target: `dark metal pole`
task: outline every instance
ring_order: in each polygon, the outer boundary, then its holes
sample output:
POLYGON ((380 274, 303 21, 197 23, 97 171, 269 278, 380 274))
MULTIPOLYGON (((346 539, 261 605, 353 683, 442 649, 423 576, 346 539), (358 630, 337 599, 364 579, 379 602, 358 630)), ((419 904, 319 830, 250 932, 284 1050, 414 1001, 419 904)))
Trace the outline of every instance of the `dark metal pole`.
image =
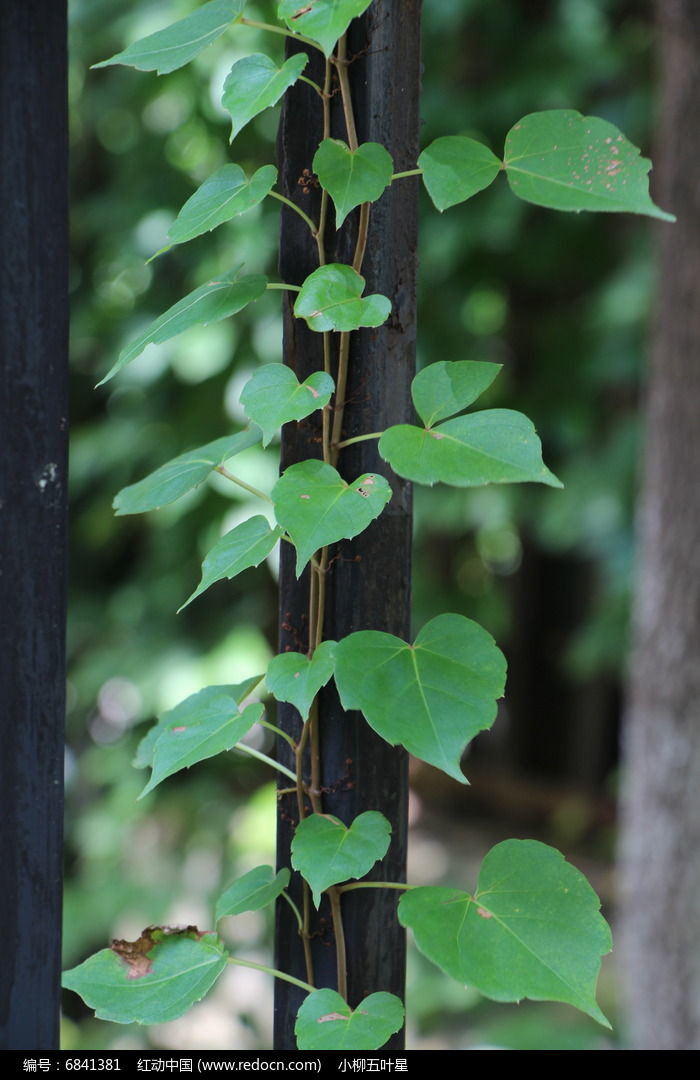
POLYGON ((0 13, 0 86, 2 117, 0 128, 0 252, 0 328, 2 387, 0 395, 0 806, 3 814, 0 832, 0 922, 4 940, 0 1001, 0 1049, 47 1051, 58 1046, 62 835, 63 732, 65 671, 64 625, 67 428, 67 187, 66 4, 60 0, 3 0, 0 13))
MULTIPOLYGON (((383 327, 353 334, 346 404, 344 438, 412 420, 410 385, 415 363, 416 185, 415 178, 396 182, 372 208, 369 241, 363 269, 368 293, 378 291, 392 299, 392 315, 383 327)), ((406 638, 410 633, 411 490, 378 457, 375 441, 353 445, 341 454, 339 470, 348 481, 369 470, 390 478, 394 497, 377 522, 355 540, 332 548, 324 636, 337 640, 359 629, 381 629, 406 638)), ((392 153, 396 172, 415 167, 418 151, 420 60, 420 0, 376 0, 364 17, 352 24, 348 42, 349 70, 359 141, 379 141, 392 153)), ((393 824, 393 838, 388 855, 369 876, 378 879, 405 880, 407 756, 376 737, 358 713, 344 714, 333 689, 325 690, 321 699, 322 780, 324 808, 347 823, 366 809, 380 810, 393 824)), ((354 1008, 366 994, 380 989, 404 996, 405 940, 396 918, 397 893, 384 890, 357 890, 342 900, 348 959, 348 996, 354 1008)), ((279 133, 280 170, 285 193, 318 218, 318 195, 312 189, 304 196, 297 180, 310 165, 322 134, 318 96, 301 82, 287 95, 279 133)), ((280 649, 307 649, 308 574, 296 582, 291 551, 282 551, 280 593, 280 649)), ((298 284, 318 266, 315 244, 298 215, 283 211, 280 264, 282 279, 298 284)), ((285 360, 301 378, 323 366, 320 335, 312 333, 285 308, 285 360)), ((305 979, 303 956, 296 925, 285 905, 278 905, 275 961, 278 967, 305 979)), ((282 467, 322 453, 318 413, 304 424, 290 426, 283 432, 282 467)), ((335 986, 335 952, 329 911, 323 904, 314 926, 314 964, 317 986, 335 986)), ((278 980, 275 1003, 275 1048, 294 1048, 293 1023, 304 993, 278 980)), ((327 236, 327 261, 351 262, 359 215, 357 210, 337 236, 331 224, 327 236)), ((289 866, 289 846, 297 816, 294 796, 280 797, 278 864, 289 866)), ((291 707, 280 708, 281 726, 298 736, 300 719, 291 707)), ((332 119, 334 137, 347 139, 336 94, 332 119)), ((323 83, 322 59, 313 56, 311 77, 323 83)), ((402 1047, 402 1032, 387 1045, 393 1051, 402 1047)))

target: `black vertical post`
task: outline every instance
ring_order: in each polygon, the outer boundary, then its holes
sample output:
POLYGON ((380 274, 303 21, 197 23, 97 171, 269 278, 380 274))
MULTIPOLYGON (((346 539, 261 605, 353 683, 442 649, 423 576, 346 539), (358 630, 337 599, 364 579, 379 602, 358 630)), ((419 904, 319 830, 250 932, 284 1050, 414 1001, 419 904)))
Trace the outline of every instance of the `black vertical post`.
POLYGON ((0 644, 0 922, 3 938, 3 959, 0 983, 0 1049, 47 1051, 58 1046, 60 939, 64 688, 65 551, 67 432, 67 181, 66 0, 4 0, 0 8, 0 192, 0 372, 0 644))
MULTIPOLYGON (((343 433, 345 438, 413 420, 409 386, 415 368, 415 305, 417 180, 397 180, 372 207, 368 247, 362 272, 367 281, 366 293, 381 292, 392 300, 392 313, 384 327, 353 333, 343 433)), ((338 468, 347 481, 367 471, 376 471, 392 481, 393 498, 378 520, 356 539, 332 547, 324 637, 338 640, 359 629, 381 629, 405 638, 410 634, 411 489, 378 458, 376 441, 359 443, 342 452, 338 468)), ((375 0, 364 17, 351 24, 348 46, 349 71, 359 142, 380 141, 391 152, 396 172, 414 168, 418 154, 420 59, 420 0, 375 0)), ((332 686, 322 692, 320 718, 324 809, 347 823, 365 810, 380 810, 393 824, 392 844, 386 857, 369 876, 376 879, 405 880, 407 776, 406 754, 376 737, 359 713, 344 713, 332 686)), ((348 960, 348 997, 353 1008, 372 991, 385 990, 404 997, 405 940, 396 918, 397 893, 385 890, 355 890, 342 898, 348 960)), ((306 196, 297 181, 311 163, 322 136, 320 102, 312 89, 299 82, 286 97, 279 134, 280 173, 285 194, 318 220, 319 195, 311 188, 306 196)), ((297 583, 291 549, 282 551, 280 595, 280 650, 307 650, 308 573, 297 583)), ((299 216, 285 209, 282 221, 280 265, 282 279, 298 285, 318 266, 315 244, 299 216)), ((302 378, 323 366, 321 336, 292 318, 289 303, 285 311, 285 361, 302 378)), ((289 426, 283 433, 282 468, 309 457, 321 457, 320 417, 317 413, 306 422, 289 426)), ((312 929, 316 985, 335 987, 335 952, 329 911, 323 904, 312 929)), ((284 904, 277 911, 276 966, 305 979, 303 956, 296 924, 284 904)), ((294 1048, 294 1019, 305 993, 278 980, 275 1004, 275 1048, 294 1048)), ((326 243, 328 261, 352 262, 359 211, 355 211, 339 234, 334 233, 332 209, 326 243)), ((294 795, 280 796, 278 864, 289 866, 289 847, 297 817, 294 795)), ((280 725, 298 737, 299 717, 290 706, 280 708, 280 725)), ((333 100, 332 135, 347 140, 337 93, 333 100)), ((309 76, 323 83, 323 58, 312 55, 309 76)), ((394 1051, 402 1047, 402 1032, 387 1045, 394 1051)))

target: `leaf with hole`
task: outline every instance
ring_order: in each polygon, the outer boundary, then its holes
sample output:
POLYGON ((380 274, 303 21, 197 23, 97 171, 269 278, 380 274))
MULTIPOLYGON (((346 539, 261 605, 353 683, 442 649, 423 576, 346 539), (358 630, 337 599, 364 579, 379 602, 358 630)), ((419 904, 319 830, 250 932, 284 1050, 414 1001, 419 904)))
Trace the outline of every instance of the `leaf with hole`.
POLYGON ((354 819, 350 827, 346 827, 338 818, 327 814, 312 814, 302 820, 297 827, 291 847, 293 867, 300 872, 311 888, 315 905, 319 906, 322 892, 333 885, 347 880, 364 877, 376 862, 384 857, 390 844, 391 825, 383 815, 376 811, 366 811, 354 819))
POLYGON ((207 325, 235 314, 260 297, 266 291, 267 279, 264 275, 253 275, 237 279, 231 274, 209 282, 190 293, 160 316, 136 339, 123 349, 117 361, 97 386, 103 385, 127 364, 140 355, 148 344, 159 344, 197 325, 207 325))
POLYGON ((309 61, 306 53, 297 53, 284 61, 280 67, 265 54, 255 54, 242 58, 234 63, 224 83, 222 101, 223 108, 230 114, 232 122, 231 142, 236 137, 249 121, 269 107, 274 106, 288 89, 295 83, 309 61))
POLYGON ((194 927, 183 930, 149 927, 137 942, 114 941, 112 948, 101 950, 76 967, 63 974, 62 985, 80 995, 95 1012, 96 1018, 118 1023, 162 1024, 179 1017, 204 996, 217 980, 228 962, 228 953, 215 933, 201 933, 194 927))
POLYGON ((294 315, 305 319, 310 329, 318 332, 333 331, 350 331, 363 327, 376 327, 385 322, 391 312, 391 301, 381 294, 375 294, 362 298, 366 280, 351 267, 343 264, 328 264, 319 268, 305 279, 294 305, 294 315))
POLYGON ((676 218, 655 206, 650 197, 648 175, 651 163, 614 125, 603 119, 583 116, 575 110, 551 110, 527 115, 514 125, 506 137, 504 164, 511 189, 520 198, 540 206, 572 211, 633 212, 672 222, 676 218))
POLYGON ((270 662, 266 676, 266 685, 276 700, 291 703, 298 709, 303 721, 307 720, 312 702, 321 688, 326 685, 333 673, 336 641, 327 640, 318 645, 311 659, 304 655, 296 652, 288 652, 277 655, 270 662))
POLYGON ((321 371, 314 372, 300 384, 294 372, 284 364, 271 363, 259 368, 245 386, 239 398, 248 417, 260 427, 263 433, 263 445, 266 446, 284 423, 301 420, 328 403, 334 390, 334 382, 330 375, 321 371))
POLYGON ((509 840, 495 846, 484 858, 475 895, 452 888, 418 887, 402 895, 398 911, 400 922, 414 931, 418 948, 440 968, 463 984, 475 987, 485 996, 498 1001, 540 1000, 568 1002, 605 1026, 611 1026, 596 1003, 595 994, 601 956, 611 950, 610 931, 599 910, 601 903, 584 876, 555 849, 532 840, 509 840))
POLYGON ((260 203, 269 193, 277 179, 277 169, 271 165, 261 167, 249 178, 237 164, 228 164, 221 167, 209 177, 204 182, 183 206, 167 235, 172 245, 189 241, 247 211, 260 203))
POLYGON ((261 515, 255 515, 234 528, 224 535, 207 554, 202 565, 202 578, 197 588, 183 605, 178 609, 179 613, 214 583, 223 579, 231 579, 246 569, 257 566, 270 554, 282 533, 282 528, 271 528, 266 518, 261 515))
POLYGON ((370 6, 371 0, 313 0, 309 3, 302 0, 281 0, 278 7, 278 17, 284 20, 291 30, 304 35, 319 43, 326 56, 330 55, 336 42, 344 34, 353 18, 359 16, 370 6))
POLYGON ((321 988, 308 995, 298 1011, 295 1028, 298 1049, 302 1051, 320 1051, 329 1050, 353 1052, 379 1049, 402 1027, 404 1020, 404 1008, 399 998, 387 992, 376 992, 363 999, 354 1011, 335 990, 321 988))
POLYGON ((289 884, 290 872, 286 867, 276 874, 271 866, 258 866, 234 881, 216 901, 215 919, 217 923, 223 917, 236 915, 246 912, 259 910, 274 902, 289 884))
POLYGON ((156 70, 160 74, 169 73, 185 65, 219 37, 243 11, 247 0, 210 0, 185 18, 134 43, 112 57, 92 66, 99 68, 117 64, 131 66, 144 71, 156 70))
POLYGON ((296 570, 299 577, 314 553, 321 548, 338 540, 351 538, 362 532, 382 511, 392 495, 390 485, 382 476, 375 474, 364 474, 348 485, 333 467, 318 460, 312 459, 293 465, 286 469, 272 490, 272 497, 278 522, 289 534, 297 550, 296 570))
POLYGON ((429 485, 440 482, 459 487, 476 486, 492 483, 537 482, 559 488, 563 485, 543 463, 540 441, 531 422, 522 414, 511 410, 493 409, 455 418, 430 429, 409 425, 392 426, 384 432, 379 442, 379 453, 398 475, 417 482, 429 485))
POLYGON ((416 410, 428 429, 437 422, 453 415, 474 402, 491 384, 500 371, 502 365, 492 363, 469 361, 444 361, 428 365, 415 376, 411 385, 411 393, 416 410))
POLYGON ((121 490, 115 497, 113 506, 117 516, 147 512, 171 503, 203 483, 214 469, 228 459, 260 442, 261 434, 258 428, 253 425, 235 434, 224 437, 185 453, 168 462, 141 480, 121 490))
POLYGON ((429 621, 422 629, 412 645, 395 636, 379 631, 360 631, 351 634, 336 645, 335 681, 345 710, 360 709, 373 729, 391 745, 401 744, 411 753, 442 770, 462 783, 467 783, 460 766, 461 757, 468 742, 481 731, 491 726, 496 715, 496 701, 503 695, 506 671, 505 659, 491 636, 478 624, 458 614, 443 614, 429 621))
POLYGON ((466 200, 491 184, 502 167, 498 158, 483 144, 465 136, 444 136, 435 140, 419 155, 418 164, 423 171, 423 182, 436 208, 441 211, 466 200))
POLYGON ((340 229, 347 215, 356 207, 365 202, 373 202, 380 198, 387 186, 391 184, 393 171, 393 161, 387 150, 380 144, 373 142, 362 143, 354 152, 341 140, 323 139, 313 159, 313 168, 323 188, 327 190, 334 203, 336 212, 336 229, 340 229))

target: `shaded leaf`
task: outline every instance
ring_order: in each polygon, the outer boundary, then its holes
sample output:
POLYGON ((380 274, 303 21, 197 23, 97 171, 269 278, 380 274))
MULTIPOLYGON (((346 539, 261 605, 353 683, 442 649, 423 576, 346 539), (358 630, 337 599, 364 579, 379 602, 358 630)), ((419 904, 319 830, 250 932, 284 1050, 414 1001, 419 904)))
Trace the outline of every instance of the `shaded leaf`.
POLYGON ((633 212, 675 222, 675 217, 656 207, 649 195, 648 173, 652 164, 613 124, 599 118, 583 116, 575 110, 550 110, 526 115, 507 134, 505 146, 505 165, 509 183, 514 193, 526 201, 555 209, 575 211, 633 212))
POLYGON ((568 1002, 607 1027, 611 1026, 595 1002, 595 992, 601 956, 611 950, 610 931, 599 910, 601 903, 584 876, 553 848, 532 840, 509 840, 495 846, 484 859, 475 896, 457 889, 429 887, 412 889, 401 897, 398 912, 401 923, 414 931, 418 948, 443 970, 463 984, 476 987, 483 995, 498 1001, 518 1001, 522 998, 568 1002))
POLYGON ((188 599, 177 611, 181 611, 213 584, 222 579, 231 579, 246 569, 257 566, 270 554, 282 533, 282 528, 271 528, 266 518, 261 515, 255 515, 234 528, 224 535, 207 554, 202 565, 202 579, 197 588, 188 599))
POLYGON ((389 299, 378 293, 362 298, 366 280, 349 266, 341 264, 326 264, 315 271, 304 281, 294 306, 294 314, 305 319, 310 329, 318 332, 331 331, 351 331, 365 326, 371 327, 380 326, 388 317, 392 307, 389 299))
POLYGON ((168 233, 168 237, 172 244, 183 243, 215 228, 259 204, 269 193, 277 179, 277 169, 271 165, 260 167, 249 180, 243 170, 237 164, 227 164, 220 168, 209 177, 204 182, 183 206, 168 233))
POLYGON ((317 693, 329 680, 333 673, 336 641, 325 640, 315 649, 312 659, 296 652, 288 652, 277 655, 270 662, 266 676, 266 685, 277 701, 289 702, 296 707, 305 722, 308 718, 309 710, 317 693))
POLYGON ((402 1027, 404 1019, 404 1008, 399 998, 386 992, 377 992, 365 997, 354 1011, 335 990, 322 989, 308 995, 298 1011, 295 1028, 298 1049, 304 1051, 342 1050, 347 1051, 362 1051, 379 1049, 402 1027))
POLYGON ((328 403, 335 387, 334 381, 327 373, 320 371, 314 372, 300 384, 294 372, 287 365, 272 363, 259 368, 248 382, 241 393, 240 400, 248 417, 260 427, 263 433, 263 445, 267 445, 282 425, 287 422, 302 419, 328 403))
POLYGON ((462 783, 467 783, 460 767, 460 761, 467 743, 482 730, 490 726, 496 715, 496 701, 503 695, 506 671, 505 659, 492 638, 480 625, 458 614, 442 614, 423 626, 413 646, 390 634, 378 631, 361 631, 350 634, 336 645, 335 681, 345 710, 360 709, 373 729, 390 744, 401 744, 414 755, 442 770, 462 783))
POLYGON ((272 497, 278 522, 289 534, 297 550, 296 570, 298 577, 314 553, 324 546, 345 538, 352 538, 364 530, 382 511, 392 494, 389 484, 383 477, 375 474, 364 474, 348 486, 334 468, 318 460, 308 460, 288 467, 272 489, 272 497))
POLYGON ((393 171, 393 161, 387 150, 380 144, 373 142, 364 143, 353 152, 342 140, 326 139, 321 142, 313 160, 313 168, 323 188, 327 190, 334 203, 336 211, 336 230, 341 227, 348 213, 364 202, 373 202, 380 198, 387 186, 391 183, 393 171))
POLYGON ((415 408, 427 428, 465 408, 476 400, 491 384, 500 371, 502 365, 491 363, 467 361, 444 361, 431 364, 419 372, 412 381, 411 392, 415 408))
POLYGON ((371 0, 314 0, 310 3, 302 0, 282 0, 278 6, 278 17, 284 20, 291 30, 309 37, 321 45, 326 56, 330 55, 336 42, 345 32, 352 19, 360 15, 370 6, 371 0))
POLYGON ((247 123, 262 111, 276 104, 290 86, 295 83, 308 62, 306 53, 297 53, 286 60, 280 67, 265 54, 253 54, 234 63, 224 83, 222 99, 222 105, 231 116, 232 122, 231 142, 247 123))
POLYGON ((217 900, 215 918, 217 923, 223 916, 231 916, 250 911, 256 911, 271 904, 289 884, 290 872, 286 867, 276 874, 271 866, 258 866, 233 882, 217 900))
POLYGON ((491 184, 502 167, 498 158, 484 144, 463 136, 444 136, 433 141, 419 156, 418 165, 423 171, 423 182, 436 208, 441 211, 466 200, 491 184))
POLYGON ((391 825, 383 815, 376 811, 367 811, 356 817, 349 828, 334 816, 325 814, 311 814, 300 822, 296 829, 291 847, 292 866, 301 873, 311 888, 315 905, 319 905, 322 892, 332 885, 351 879, 361 878, 385 855, 390 843, 391 825))

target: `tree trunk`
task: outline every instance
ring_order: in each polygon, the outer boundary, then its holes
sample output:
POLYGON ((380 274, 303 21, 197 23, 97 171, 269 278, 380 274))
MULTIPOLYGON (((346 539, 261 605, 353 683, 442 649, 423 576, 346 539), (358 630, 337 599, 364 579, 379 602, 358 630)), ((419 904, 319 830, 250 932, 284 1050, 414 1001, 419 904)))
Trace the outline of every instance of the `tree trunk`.
POLYGON ((677 226, 658 226, 660 277, 647 418, 648 434, 640 521, 641 539, 633 661, 625 739, 622 858, 623 895, 622 948, 630 1026, 635 1048, 662 1050, 700 1049, 700 632, 700 486, 696 475, 700 452, 700 187, 696 173, 700 156, 700 10, 694 0, 656 0, 661 30, 662 100, 656 196, 679 217, 677 226))

